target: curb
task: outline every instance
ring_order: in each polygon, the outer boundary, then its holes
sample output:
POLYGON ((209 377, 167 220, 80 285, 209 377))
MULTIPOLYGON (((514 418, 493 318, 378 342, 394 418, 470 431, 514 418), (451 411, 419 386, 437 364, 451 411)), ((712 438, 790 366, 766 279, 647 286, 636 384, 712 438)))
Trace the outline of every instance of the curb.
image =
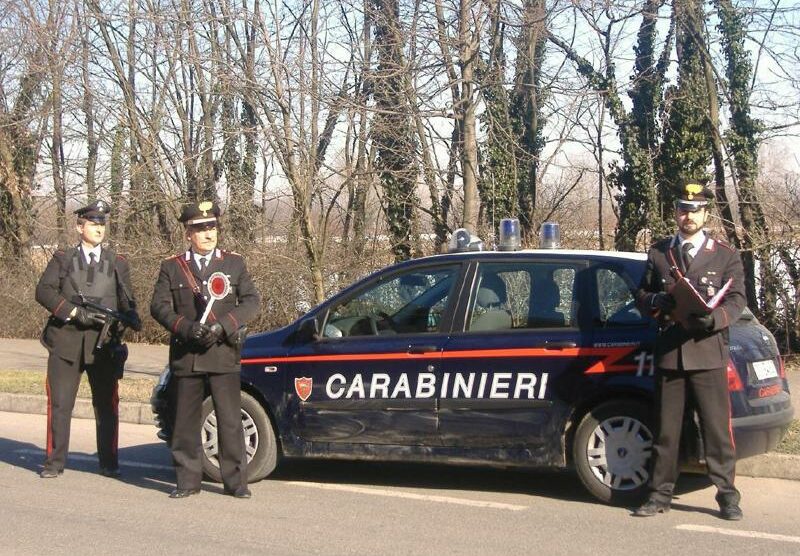
POLYGON ((774 478, 792 480, 800 480, 800 456, 787 454, 775 453, 767 453, 737 461, 736 470, 736 474, 738 475, 762 478, 774 478))
MULTIPOLYGON (((800 480, 800 456, 776 453, 766 453, 737 461, 736 470, 737 475, 761 478, 775 478, 789 480, 800 480)), ((37 414, 47 414, 46 396, 20 394, 0 393, 0 411, 37 414)), ((120 422, 154 425, 155 421, 149 404, 130 402, 119 402, 119 416, 120 422)), ((94 419, 94 413, 90 399, 77 398, 72 415, 75 418, 94 419)))
MULTIPOLYGON (((42 395, 0 393, 0 411, 21 413, 40 414, 47 414, 47 397, 42 395)), ((126 423, 155 425, 155 420, 150 405, 136 402, 119 402, 119 420, 126 423)), ((77 398, 72 413, 72 418, 94 419, 94 412, 90 398, 77 398)))

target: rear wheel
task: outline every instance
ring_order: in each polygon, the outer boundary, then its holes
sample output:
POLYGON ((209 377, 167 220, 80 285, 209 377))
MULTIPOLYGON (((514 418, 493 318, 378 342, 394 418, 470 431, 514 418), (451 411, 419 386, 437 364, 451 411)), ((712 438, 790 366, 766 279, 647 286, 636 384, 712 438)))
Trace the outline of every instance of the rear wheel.
MULTIPOLYGON (((245 445, 248 463, 248 481, 254 482, 268 476, 275 468, 277 464, 277 445, 273 429, 269 417, 260 403, 247 393, 241 392, 241 412, 245 445)), ((212 399, 209 395, 203 403, 203 423, 201 433, 202 437, 203 453, 202 462, 205 475, 214 481, 220 482, 222 478, 218 458, 219 447, 216 417, 212 399)))
POLYGON ((573 460, 580 479, 590 493, 604 502, 618 504, 636 503, 644 496, 649 478, 649 465, 653 442, 651 409, 641 402, 629 400, 617 400, 601 404, 589 411, 580 422, 575 434, 573 446, 573 460))

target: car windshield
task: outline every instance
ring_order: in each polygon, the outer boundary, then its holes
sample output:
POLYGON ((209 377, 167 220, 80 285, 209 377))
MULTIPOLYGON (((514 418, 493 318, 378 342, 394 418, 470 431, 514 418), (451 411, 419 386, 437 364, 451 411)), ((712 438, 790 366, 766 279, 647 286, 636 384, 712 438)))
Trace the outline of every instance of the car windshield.
POLYGON ((426 333, 438 331, 442 315, 446 307, 454 277, 458 267, 450 266, 427 269, 419 269, 390 277, 373 284, 353 297, 331 307, 322 336, 330 338, 355 336, 412 333, 426 333))

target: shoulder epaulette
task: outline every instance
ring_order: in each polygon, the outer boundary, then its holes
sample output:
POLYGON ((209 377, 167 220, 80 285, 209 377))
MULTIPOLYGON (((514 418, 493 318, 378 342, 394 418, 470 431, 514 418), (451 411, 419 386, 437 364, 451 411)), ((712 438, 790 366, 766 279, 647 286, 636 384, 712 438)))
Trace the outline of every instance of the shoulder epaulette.
POLYGON ((656 248, 666 244, 668 245, 672 240, 672 236, 664 238, 662 238, 654 242, 650 245, 650 248, 656 248))
POLYGON ((730 243, 724 240, 717 239, 716 242, 719 246, 727 249, 734 252, 735 248, 730 243))

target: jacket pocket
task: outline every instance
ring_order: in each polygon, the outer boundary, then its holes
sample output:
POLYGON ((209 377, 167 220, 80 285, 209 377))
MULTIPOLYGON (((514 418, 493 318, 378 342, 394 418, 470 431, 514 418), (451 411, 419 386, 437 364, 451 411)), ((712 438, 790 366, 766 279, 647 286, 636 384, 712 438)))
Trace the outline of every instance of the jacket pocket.
POLYGON ((193 306, 193 290, 186 284, 180 283, 170 289, 171 290, 173 305, 176 309, 193 306))

